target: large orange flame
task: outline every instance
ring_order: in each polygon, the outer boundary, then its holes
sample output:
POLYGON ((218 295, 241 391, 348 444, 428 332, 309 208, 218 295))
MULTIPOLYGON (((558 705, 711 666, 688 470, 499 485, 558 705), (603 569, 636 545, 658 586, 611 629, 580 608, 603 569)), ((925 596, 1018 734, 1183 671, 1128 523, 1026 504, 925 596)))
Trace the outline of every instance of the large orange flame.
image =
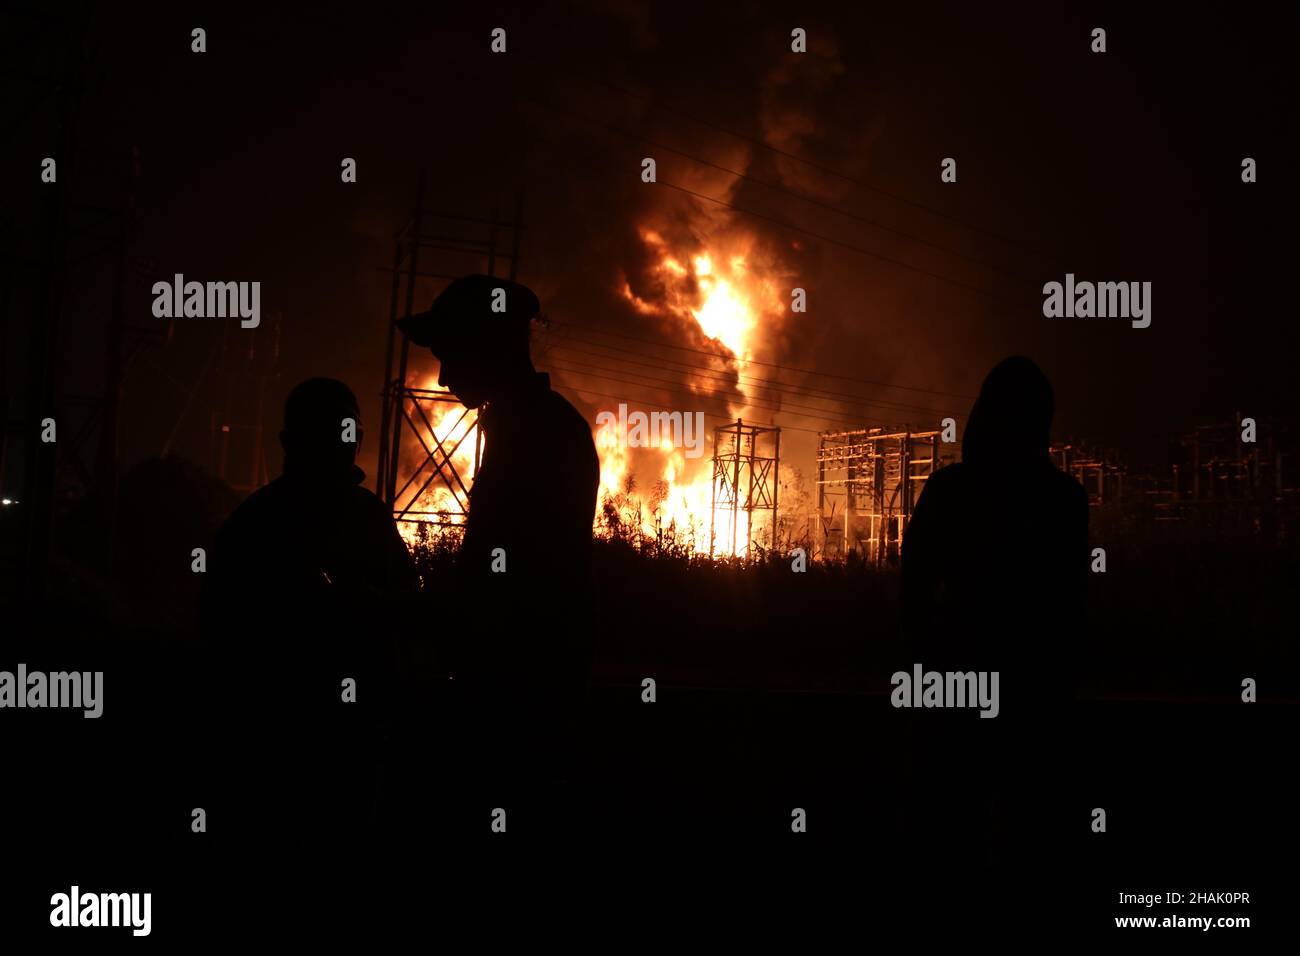
MULTIPOLYGON (((741 376, 751 359, 761 330, 782 317, 785 304, 774 269, 753 269, 750 262, 758 239, 751 233, 734 232, 715 238, 709 246, 682 252, 671 250, 659 231, 642 229, 641 238, 657 257, 650 276, 659 295, 652 299, 637 295, 625 279, 620 292, 640 314, 658 317, 713 341, 707 350, 724 355, 737 375, 733 381, 719 375, 718 363, 701 358, 688 364, 716 367, 714 372, 688 378, 688 389, 701 395, 700 410, 725 406, 730 417, 746 417, 752 392, 741 376)), ((679 538, 694 536, 695 546, 708 551, 713 493, 712 446, 699 459, 688 459, 681 449, 661 445, 636 471, 639 476, 652 475, 654 480, 648 492, 643 490, 639 500, 645 507, 641 512, 642 533, 654 535, 671 526, 679 538)), ((602 467, 601 494, 617 497, 625 490, 631 465, 625 435, 607 438, 601 449, 602 467)), ((727 522, 712 529, 714 554, 731 555, 733 538, 742 552, 749 516, 741 512, 735 534, 727 522)), ((674 397, 682 412, 694 412, 683 399, 674 397)), ((697 342, 699 335, 693 334, 686 341, 697 342)), ((714 425, 721 416, 709 415, 714 425)))
MULTIPOLYGON (((724 556, 744 550, 749 515, 739 511, 736 529, 719 512, 720 524, 711 528, 713 492, 713 425, 723 423, 717 411, 725 409, 730 420, 748 416, 751 393, 742 377, 762 332, 784 317, 785 297, 779 286, 779 271, 766 262, 753 266, 757 237, 741 231, 729 232, 691 249, 673 250, 657 230, 643 229, 640 236, 655 257, 651 277, 655 293, 638 296, 625 279, 621 294, 640 314, 657 317, 669 327, 669 336, 723 356, 722 363, 684 352, 680 358, 686 363, 713 369, 708 374, 690 375, 670 400, 682 414, 711 411, 705 421, 703 454, 694 458, 669 442, 629 449, 626 433, 593 425, 600 465, 599 520, 605 501, 614 502, 623 522, 631 521, 644 536, 705 552, 712 551, 724 556), (700 395, 697 405, 681 394, 682 390, 700 395)), ((434 434, 447 445, 459 439, 461 406, 450 402, 429 412, 434 434)), ((418 511, 458 511, 455 494, 437 479, 411 509, 418 511)), ((466 485, 470 485, 477 432, 474 428, 451 457, 466 485)), ((418 524, 403 521, 402 531, 409 544, 418 539, 418 524)), ((435 374, 427 378, 423 387, 440 392, 435 374)))
MULTIPOLYGON (((412 419, 420 423, 424 443, 436 450, 439 442, 467 488, 472 486, 478 430, 473 413, 466 417, 466 409, 456 401, 422 402, 422 408, 432 428, 431 436, 424 428, 420 416, 412 411, 412 419)), ((396 503, 413 513, 410 519, 397 522, 399 530, 409 547, 418 541, 422 524, 431 522, 454 526, 462 525, 465 521, 463 495, 445 480, 436 477, 416 498, 414 493, 429 475, 433 465, 428 463, 408 494, 396 503), (442 512, 437 517, 429 512, 442 512)), ((433 392, 451 393, 437 385, 437 372, 425 377, 419 388, 433 392)), ((419 451, 419 460, 424 460, 423 448, 413 434, 408 441, 408 453, 419 451)), ((398 483, 406 480, 403 474, 398 483)))

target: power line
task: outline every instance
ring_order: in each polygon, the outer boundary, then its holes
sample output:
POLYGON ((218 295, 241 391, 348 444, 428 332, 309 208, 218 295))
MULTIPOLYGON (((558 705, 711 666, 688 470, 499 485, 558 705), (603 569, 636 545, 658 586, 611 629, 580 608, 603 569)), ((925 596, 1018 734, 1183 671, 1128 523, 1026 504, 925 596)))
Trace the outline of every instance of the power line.
MULTIPOLYGON (((744 359, 746 364, 763 366, 800 374, 832 378, 880 387, 900 389, 974 401, 974 396, 912 386, 900 385, 788 366, 751 359, 744 359)), ((731 355, 658 341, 606 330, 587 324, 548 319, 548 325, 579 328, 604 335, 655 346, 661 348, 700 354, 730 362, 738 361, 731 355)), ((612 350, 615 346, 602 346, 612 350)))
MULTIPOLYGON (((738 389, 750 388, 808 398, 815 401, 832 401, 844 405, 864 405, 895 409, 906 412, 943 413, 942 409, 901 403, 872 400, 862 396, 793 387, 783 388, 784 383, 768 384, 764 380, 738 375, 733 376, 696 366, 662 359, 657 363, 644 362, 577 348, 560 342, 556 344, 555 349, 578 353, 606 360, 627 363, 657 370, 664 370, 664 365, 678 366, 688 374, 701 375, 711 382, 718 382, 729 385, 736 384, 738 389), (746 387, 746 380, 755 383, 746 387), (811 392, 823 392, 818 395, 811 392)), ((580 364, 583 360, 561 356, 564 360, 580 364)), ((596 343, 598 348, 614 348, 596 343)), ((807 407, 790 404, 790 407, 807 407)), ((608 371, 620 371, 617 369, 604 369, 608 371)))
POLYGON ((552 60, 542 61, 526 54, 520 59, 529 60, 549 73, 566 77, 582 86, 598 85, 624 96, 649 102, 651 108, 743 141, 837 179, 946 220, 962 228, 1017 247, 1018 252, 1044 257, 1042 252, 1027 247, 1031 240, 1009 236, 987 228, 974 225, 952 214, 863 180, 846 174, 807 158, 772 145, 761 139, 717 123, 680 108, 664 104, 655 93, 638 92, 604 78, 597 78, 579 73, 556 63, 552 60))
POLYGON ((713 197, 663 179, 656 179, 654 185, 661 185, 695 197, 771 223, 785 229, 803 234, 827 243, 927 276, 985 297, 1011 305, 1016 304, 990 291, 944 275, 864 248, 784 221, 775 217, 713 197))
MULTIPOLYGON (((996 301, 1011 305, 1017 304, 988 290, 903 261, 784 221, 780 219, 703 194, 663 179, 656 179, 655 184, 665 186, 696 198, 729 208, 736 212, 769 222, 777 226, 896 266, 903 269, 919 273, 996 301)), ((521 96, 516 92, 513 97, 519 101, 551 108, 537 100, 521 96)), ((426 98, 407 92, 408 97, 421 102, 427 102, 426 98)))
MULTIPOLYGON (((1022 247, 1026 245, 1026 240, 1010 237, 991 230, 972 225, 948 213, 840 172, 798 155, 779 148, 757 138, 710 121, 677 108, 666 106, 650 95, 630 90, 604 79, 596 79, 596 83, 622 94, 651 102, 651 107, 747 142, 845 182, 879 194, 894 201, 908 205, 949 221, 973 232, 981 233, 1012 245, 1022 247)), ((554 71, 585 82, 589 79, 562 68, 554 71)))
MULTIPOLYGON (((645 407, 667 411, 681 411, 659 403, 643 399, 639 397, 602 392, 575 385, 562 383, 557 383, 557 387, 572 392, 598 396, 623 402, 634 401, 645 407)), ((824 430, 812 429, 797 426, 781 425, 781 430, 797 431, 820 436, 824 430)), ((721 421, 733 422, 737 419, 733 416, 723 416, 709 412, 705 412, 706 417, 721 421)))
POLYGON ((645 143, 657 149, 669 152, 696 163, 715 169, 742 180, 748 181, 828 211, 893 234, 908 240, 960 258, 983 268, 1018 281, 1024 278, 993 263, 856 213, 777 184, 750 175, 657 141, 648 137, 534 98, 520 97, 523 101, 619 135, 645 143))
POLYGON ((773 404, 765 400, 747 398, 743 401, 733 401, 725 394, 709 390, 702 390, 698 392, 685 391, 686 383, 646 376, 639 373, 623 373, 616 369, 598 368, 594 372, 591 366, 568 367, 550 363, 552 367, 571 374, 585 375, 622 384, 641 385, 657 387, 690 401, 698 401, 702 398, 707 401, 724 402, 749 408, 759 408, 795 417, 824 422, 846 430, 862 427, 863 422, 833 417, 827 409, 815 408, 794 403, 773 404), (799 408, 818 413, 813 415, 789 411, 790 408, 799 408), (625 377, 614 377, 598 374, 602 371, 619 373, 625 377))
MULTIPOLYGON (((776 224, 887 262, 972 290, 980 294, 996 298, 992 293, 933 272, 916 267, 902 261, 882 256, 872 252, 782 221, 696 192, 669 182, 661 181, 662 184, 699 198, 772 222, 776 224)), ((858 378, 789 367, 755 360, 749 363, 795 372, 799 374, 821 376, 850 381, 856 381, 880 387, 901 389, 924 392, 939 395, 955 395, 939 391, 872 381, 858 378)), ((673 346, 660 343, 651 343, 663 348, 679 349, 726 360, 728 357, 702 350, 673 346)), ((557 323, 562 325, 569 324, 590 329, 599 333, 632 339, 633 337, 603 331, 590 326, 582 326, 575 323, 557 323)), ((854 401, 886 407, 887 403, 871 401, 858 396, 853 396, 854 401)), ((412 99, 424 101, 422 97, 407 90, 403 92, 412 99)), ((915 406, 910 407, 930 413, 936 410, 915 406)), ((599 345, 599 347, 612 349, 616 347, 599 345)), ((965 399, 969 396, 957 396, 965 399)), ((909 407, 894 403, 904 408, 909 407)))
MULTIPOLYGON (((630 381, 625 377, 615 377, 601 374, 582 367, 573 368, 552 364, 547 366, 569 374, 586 376, 623 385, 646 386, 665 391, 686 401, 724 403, 726 399, 710 392, 693 393, 682 389, 680 383, 665 383, 661 380, 635 375, 629 376, 639 381, 630 381)), ((825 415, 808 415, 797 412, 785 412, 794 417, 823 422, 847 429, 853 427, 850 423, 837 420, 825 415)), ((759 401, 745 402, 745 407, 780 412, 782 408, 759 401)), ((734 421, 736 416, 720 416, 734 421)))
MULTIPOLYGON (((664 179, 657 177, 655 181, 646 185, 660 185, 694 197, 770 223, 784 229, 801 234, 844 249, 879 260, 906 270, 915 272, 982 296, 994 301, 1014 306, 1014 302, 985 289, 906 262, 788 222, 781 219, 704 194, 664 179)), ((612 166, 612 160, 602 155, 599 166, 612 166)))
MULTIPOLYGON (((913 409, 927 411, 936 410, 928 406, 921 406, 908 403, 876 400, 855 393, 839 392, 772 379, 766 379, 755 376, 746 376, 736 372, 733 377, 737 381, 750 381, 762 388, 815 398, 822 397, 846 403, 860 402, 904 409, 913 409)), ((649 355, 657 361, 652 363, 619 357, 577 348, 567 344, 568 339, 559 339, 549 348, 561 348, 610 360, 616 360, 658 369, 666 364, 689 370, 714 374, 730 381, 734 375, 726 371, 649 355)), ((602 349, 633 355, 642 356, 642 352, 575 337, 575 341, 602 349)), ((749 364, 747 360, 735 359, 736 364, 749 364)))
MULTIPOLYGON (((736 212, 769 222, 781 228, 807 236, 896 266, 903 269, 919 273, 998 302, 1013 306, 1018 304, 987 290, 943 275, 864 248, 784 221, 695 191, 659 178, 656 183, 702 200, 728 208, 736 212)), ((415 101, 427 103, 427 99, 404 89, 403 94, 415 101)), ((610 160, 606 159, 597 165, 608 165, 610 160)), ((515 97, 526 102, 532 102, 519 97, 515 97)))

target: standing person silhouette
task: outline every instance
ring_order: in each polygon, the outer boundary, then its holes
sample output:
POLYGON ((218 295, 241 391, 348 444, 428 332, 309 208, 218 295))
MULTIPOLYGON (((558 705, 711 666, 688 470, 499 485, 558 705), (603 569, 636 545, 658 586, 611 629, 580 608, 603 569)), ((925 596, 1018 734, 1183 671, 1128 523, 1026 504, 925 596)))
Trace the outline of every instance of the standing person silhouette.
POLYGON ((388 636, 400 611, 394 604, 417 589, 419 580, 387 506, 360 485, 365 474, 354 464, 363 433, 357 398, 342 381, 316 377, 298 384, 287 397, 280 440, 284 453, 283 475, 249 495, 217 532, 206 574, 201 602, 203 633, 232 680, 219 691, 228 701, 215 731, 232 746, 224 774, 231 814, 242 822, 225 830, 234 839, 261 842, 278 834, 301 837, 307 844, 326 844, 330 833, 354 833, 369 822, 377 773, 371 757, 392 677, 388 636), (342 688, 344 679, 356 681, 356 710, 347 711, 342 688))
POLYGON ((995 366, 985 380, 963 433, 961 462, 939 470, 928 479, 905 533, 901 559, 904 626, 916 659, 929 671, 999 671, 1000 713, 995 719, 979 719, 969 711, 940 710, 918 713, 916 797, 922 843, 937 860, 956 856, 953 867, 976 862, 1002 867, 1005 876, 1022 886, 1046 879, 1042 866, 1061 866, 1062 834, 1088 823, 1066 818, 1069 806, 1063 775, 1070 757, 1069 708, 1073 695, 1074 654, 1083 623, 1088 563, 1088 501, 1082 485, 1056 468, 1049 456, 1049 434, 1054 411, 1053 388, 1034 362, 1012 356, 995 366))
POLYGON ((365 474, 354 464, 364 433, 357 399, 345 383, 324 377, 301 382, 287 396, 280 439, 284 454, 283 475, 251 494, 233 513, 217 534, 205 608, 211 625, 237 632, 253 618, 245 606, 257 602, 263 614, 298 616, 305 610, 301 602, 324 588, 337 597, 359 598, 413 590, 417 582, 410 555, 396 528, 391 512, 375 495, 361 486, 365 474))
POLYGON ((463 700, 470 708, 475 735, 463 738, 462 767, 495 793, 514 792, 517 785, 544 784, 568 778, 578 709, 583 699, 590 670, 592 529, 599 483, 599 462, 589 423, 534 369, 529 352, 529 323, 541 308, 535 293, 516 282, 485 275, 470 275, 451 282, 428 311, 401 320, 398 325, 411 342, 429 348, 440 364, 439 382, 468 407, 477 409, 485 446, 472 487, 456 581, 442 584, 464 616, 459 627, 445 629, 438 641, 463 700))

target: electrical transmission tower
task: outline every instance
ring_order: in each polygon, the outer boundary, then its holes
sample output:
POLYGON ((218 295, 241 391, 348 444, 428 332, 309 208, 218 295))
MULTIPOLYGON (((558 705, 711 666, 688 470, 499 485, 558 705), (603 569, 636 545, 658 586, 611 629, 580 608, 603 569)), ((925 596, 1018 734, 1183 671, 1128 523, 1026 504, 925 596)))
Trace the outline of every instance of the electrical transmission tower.
POLYGON ((411 384, 409 342, 399 331, 397 321, 424 307, 453 279, 475 272, 497 275, 504 259, 508 279, 516 279, 522 202, 517 199, 512 219, 502 219, 495 208, 487 219, 425 209, 425 176, 421 174, 415 208, 395 236, 376 490, 402 528, 414 522, 445 529, 463 525, 468 515, 469 491, 480 462, 483 439, 474 410, 461 407, 457 398, 444 390, 411 384))
POLYGON ((767 547, 775 547, 778 499, 780 428, 748 425, 738 418, 736 423, 715 427, 710 532, 710 557, 720 548, 729 556, 749 558, 755 545, 757 512, 771 512, 770 529, 767 547))

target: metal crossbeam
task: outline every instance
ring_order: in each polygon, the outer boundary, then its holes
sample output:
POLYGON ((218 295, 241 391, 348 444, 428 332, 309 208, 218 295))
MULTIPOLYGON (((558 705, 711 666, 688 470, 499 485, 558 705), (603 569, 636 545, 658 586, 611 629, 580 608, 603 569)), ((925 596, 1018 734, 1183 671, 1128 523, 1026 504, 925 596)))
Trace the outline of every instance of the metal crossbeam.
POLYGON ((509 262, 508 278, 516 279, 520 236, 521 201, 516 202, 513 220, 504 220, 495 209, 488 218, 425 209, 425 175, 421 173, 414 210, 394 235, 394 257, 391 267, 379 270, 391 275, 389 322, 382 395, 383 405, 375 490, 391 509, 396 521, 416 521, 444 528, 462 525, 468 516, 469 492, 479 465, 483 441, 476 412, 465 408, 441 440, 427 410, 437 405, 458 401, 450 393, 409 385, 409 343, 397 328, 396 321, 426 306, 447 283, 468 271, 463 264, 475 261, 477 270, 496 276, 499 261, 509 262), (471 467, 458 466, 453 458, 467 440, 474 442, 471 467), (427 261, 442 252, 444 262, 427 261))

